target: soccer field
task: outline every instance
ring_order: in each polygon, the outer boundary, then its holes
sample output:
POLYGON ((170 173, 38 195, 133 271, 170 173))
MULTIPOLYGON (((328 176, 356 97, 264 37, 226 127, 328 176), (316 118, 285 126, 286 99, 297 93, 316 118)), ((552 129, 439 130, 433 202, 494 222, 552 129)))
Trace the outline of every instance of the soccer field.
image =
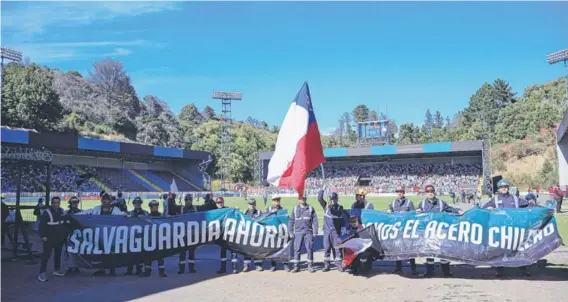
MULTIPOLYGON (((375 210, 379 210, 383 211, 388 209, 388 205, 392 202, 393 197, 372 197, 370 196, 366 198, 374 205, 375 210)), ((225 206, 236 208, 242 211, 247 210, 247 202, 244 198, 238 197, 227 197, 225 200, 225 206)), ((556 217, 560 235, 563 238, 568 238, 568 215, 557 215, 556 217)), ((315 208, 318 218, 320 229, 323 225, 323 210, 314 196, 308 197, 308 203, 315 208)), ((298 202, 296 197, 283 197, 281 203, 282 207, 290 211, 298 202)), ((81 209, 89 209, 101 204, 100 200, 82 200, 81 209)), ((255 197, 257 204, 257 208, 262 211, 266 210, 267 206, 271 205, 272 201, 268 199, 266 206, 262 197, 255 197)), ((340 202, 346 209, 350 209, 351 205, 355 200, 354 197, 349 197, 345 196, 340 198, 340 202)), ((23 218, 30 221, 36 218, 32 215, 33 210, 22 210, 23 218)), ((408 199, 412 200, 416 206, 418 202, 422 201, 425 197, 421 196, 408 196, 408 199)), ((457 203, 456 207, 460 207, 466 210, 472 206, 461 203, 457 203)), ((144 209, 149 210, 148 204, 151 199, 145 199, 143 205, 144 209)), ((194 201, 195 206, 203 204, 203 198, 198 202, 194 201)), ((452 200, 447 195, 440 198, 446 201, 452 200)), ((129 210, 133 209, 132 200, 130 200, 128 206, 129 210)), ((163 203, 160 199, 160 211, 163 212, 163 203)), ((63 202, 62 206, 67 209, 67 202, 63 202)), ((176 202, 179 203, 179 198, 176 202)))

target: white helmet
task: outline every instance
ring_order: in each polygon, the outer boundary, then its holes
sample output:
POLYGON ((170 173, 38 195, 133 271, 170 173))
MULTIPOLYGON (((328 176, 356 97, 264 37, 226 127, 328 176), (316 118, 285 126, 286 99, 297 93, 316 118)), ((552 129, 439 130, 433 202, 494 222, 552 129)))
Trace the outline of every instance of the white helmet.
POLYGON ((271 199, 273 200, 276 199, 281 199, 281 196, 278 194, 273 194, 271 199))

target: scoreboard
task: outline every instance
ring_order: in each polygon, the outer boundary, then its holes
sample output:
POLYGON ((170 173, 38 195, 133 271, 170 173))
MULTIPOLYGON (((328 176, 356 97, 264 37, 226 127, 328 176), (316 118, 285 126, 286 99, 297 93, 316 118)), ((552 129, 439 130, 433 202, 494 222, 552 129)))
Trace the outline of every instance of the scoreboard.
POLYGON ((359 139, 388 139, 390 131, 389 130, 389 120, 382 120, 384 121, 363 122, 358 124, 358 131, 359 139))

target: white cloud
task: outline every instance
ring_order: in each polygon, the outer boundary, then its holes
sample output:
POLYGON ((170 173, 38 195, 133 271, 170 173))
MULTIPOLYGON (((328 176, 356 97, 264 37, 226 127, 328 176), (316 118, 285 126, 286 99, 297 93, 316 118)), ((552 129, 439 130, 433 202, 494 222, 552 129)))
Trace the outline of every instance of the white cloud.
POLYGON ((127 1, 117 2, 75 2, 61 1, 59 2, 19 2, 17 6, 13 3, 3 3, 2 8, 2 26, 11 36, 16 37, 18 36, 26 39, 30 39, 34 36, 45 31, 49 26, 76 26, 87 25, 97 20, 107 20, 122 17, 135 16, 169 10, 178 9, 178 3, 172 2, 131 2, 127 1))
MULTIPOLYGON (((116 41, 112 38, 98 41, 70 40, 66 36, 67 30, 78 27, 82 30, 88 30, 88 26, 94 22, 107 21, 119 18, 132 17, 144 14, 156 13, 169 10, 178 9, 178 3, 171 2, 74 2, 61 1, 57 2, 13 2, 3 3, 1 12, 2 24, 3 45, 23 51, 24 57, 30 57, 33 62, 41 63, 71 60, 82 60, 88 58, 124 56, 130 55, 135 47, 163 47, 164 44, 144 40, 116 41)), ((114 33, 121 31, 118 27, 114 33)))

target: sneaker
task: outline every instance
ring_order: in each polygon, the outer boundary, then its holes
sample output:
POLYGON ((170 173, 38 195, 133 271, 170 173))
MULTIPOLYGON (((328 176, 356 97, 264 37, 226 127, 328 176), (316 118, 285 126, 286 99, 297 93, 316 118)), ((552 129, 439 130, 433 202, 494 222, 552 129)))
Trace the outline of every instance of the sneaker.
POLYGON ((43 282, 49 281, 48 280, 45 273, 40 273, 38 276, 38 281, 43 282))
POLYGON ((61 270, 57 270, 53 272, 53 275, 58 276, 65 276, 65 272, 64 272, 61 270))
POLYGON ((270 272, 275 272, 276 270, 276 268, 277 267, 273 266, 270 268, 270 272))
POLYGON ((261 265, 257 265, 259 266, 256 266, 256 271, 260 272, 264 270, 262 266, 261 265))
POLYGON ((284 269, 286 272, 290 272, 291 271, 289 265, 284 265, 284 269))

